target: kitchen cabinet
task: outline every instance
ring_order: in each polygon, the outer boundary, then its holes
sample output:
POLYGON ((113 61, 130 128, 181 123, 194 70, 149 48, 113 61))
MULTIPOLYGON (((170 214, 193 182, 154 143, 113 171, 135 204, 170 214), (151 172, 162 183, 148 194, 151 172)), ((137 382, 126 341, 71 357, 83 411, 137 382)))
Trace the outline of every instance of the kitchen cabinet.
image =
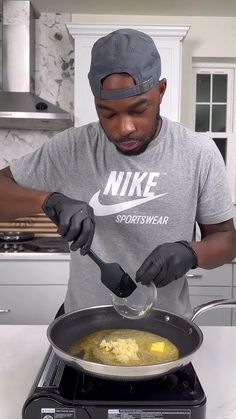
MULTIPOLYGON (((227 264, 211 270, 206 270, 199 268, 189 271, 187 275, 189 285, 190 299, 193 308, 208 302, 219 299, 227 299, 233 297, 233 264, 227 264)), ((228 326, 232 324, 232 309, 228 308, 215 308, 197 317, 196 323, 200 325, 215 325, 228 326)))
POLYGON ((49 324, 54 318, 60 306, 63 302, 65 297, 67 286, 65 285, 28 285, 8 286, 0 285, 0 324, 49 324))
MULTIPOLYGON (((69 276, 69 271, 70 255, 34 255, 30 254, 28 257, 22 254, 14 255, 5 255, 0 258, 0 324, 49 324, 53 319, 57 311, 64 300, 67 288, 67 284, 69 276)), ((187 275, 189 286, 191 305, 195 307, 207 302, 217 299, 222 299, 236 297, 236 264, 227 264, 218 268, 211 270, 198 269, 189 271, 187 275)), ((217 308, 201 315, 196 319, 196 323, 200 325, 236 325, 236 311, 229 308, 217 308)))
MULTIPOLYGON (((232 310, 232 325, 235 326, 236 326, 236 308, 232 310)), ((233 298, 235 298, 236 300, 236 286, 234 287, 233 288, 233 298)))
POLYGON ((44 260, 33 259, 31 255, 31 259, 26 260, 17 258, 17 259, 0 260, 0 324, 49 324, 54 318, 59 308, 64 301, 67 288, 67 284, 69 276, 69 258, 63 257, 65 259, 56 259, 44 260))
MULTIPOLYGON (((190 299, 192 307, 196 307, 200 305, 214 300, 223 299, 227 299, 232 298, 232 287, 189 287, 190 295, 190 299)), ((231 308, 214 308, 216 309, 210 310, 196 318, 195 322, 199 325, 226 326, 231 326, 231 308)))
MULTIPOLYGON (((235 298, 236 300, 236 264, 233 264, 233 298, 235 298)), ((232 325, 235 326, 236 326, 236 308, 232 310, 232 325)))

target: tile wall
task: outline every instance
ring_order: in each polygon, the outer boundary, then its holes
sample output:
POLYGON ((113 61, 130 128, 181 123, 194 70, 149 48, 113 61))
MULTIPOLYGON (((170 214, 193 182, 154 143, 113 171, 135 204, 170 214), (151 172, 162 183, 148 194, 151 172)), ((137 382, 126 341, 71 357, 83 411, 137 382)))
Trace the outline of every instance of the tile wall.
MULTIPOLYGON (((71 14, 41 14, 35 23, 35 85, 36 94, 71 113, 73 118, 73 93, 74 85, 73 81, 74 73, 74 60, 73 41, 68 33, 65 24, 71 21, 71 14)), ((57 132, 53 131, 14 130, 0 129, 0 169, 8 165, 10 161, 36 149, 51 138, 57 132)), ((0 79, 1 81, 2 65, 0 58, 0 79)))

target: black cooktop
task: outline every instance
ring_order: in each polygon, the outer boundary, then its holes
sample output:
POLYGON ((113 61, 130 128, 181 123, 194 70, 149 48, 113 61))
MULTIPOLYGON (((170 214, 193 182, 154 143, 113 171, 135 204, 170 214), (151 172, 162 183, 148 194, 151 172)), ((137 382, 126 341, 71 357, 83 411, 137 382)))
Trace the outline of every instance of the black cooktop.
POLYGON ((60 237, 35 237, 31 239, 23 241, 9 241, 5 242, 0 240, 0 253, 24 253, 29 252, 29 253, 33 252, 52 253, 65 253, 69 252, 69 245, 67 241, 60 237))
POLYGON ((206 401, 205 395, 192 364, 179 369, 175 372, 155 379, 140 381, 116 381, 88 375, 66 364, 50 349, 23 408, 23 419, 144 419, 205 419, 206 401))

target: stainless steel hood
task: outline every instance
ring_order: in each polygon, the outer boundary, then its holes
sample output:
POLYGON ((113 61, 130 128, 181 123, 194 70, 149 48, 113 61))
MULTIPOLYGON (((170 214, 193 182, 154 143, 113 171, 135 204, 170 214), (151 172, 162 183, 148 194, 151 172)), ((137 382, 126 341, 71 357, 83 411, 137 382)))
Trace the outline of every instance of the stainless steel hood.
POLYGON ((2 79, 3 91, 0 91, 0 128, 40 129, 49 130, 63 130, 73 125, 70 114, 62 109, 35 95, 34 90, 34 65, 35 57, 34 55, 35 13, 30 1, 19 1, 3 0, 3 34, 2 38, 3 66, 3 74, 2 79))

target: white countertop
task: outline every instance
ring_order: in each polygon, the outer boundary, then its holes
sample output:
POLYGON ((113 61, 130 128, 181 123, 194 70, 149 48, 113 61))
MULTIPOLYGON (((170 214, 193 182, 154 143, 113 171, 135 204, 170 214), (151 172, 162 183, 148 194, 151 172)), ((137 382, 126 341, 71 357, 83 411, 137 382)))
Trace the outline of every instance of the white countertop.
MULTIPOLYGON (((3 260, 70 260, 71 256, 70 257, 70 253, 53 253, 27 252, 3 252, 5 253, 0 253, 0 261, 3 260)), ((229 262, 232 263, 236 263, 236 258, 229 262)))
POLYGON ((7 261, 12 260, 10 261, 19 260, 32 260, 70 260, 70 253, 48 253, 42 252, 44 253, 36 252, 7 252, 3 252, 5 253, 0 253, 0 261, 3 260, 7 261))
MULTIPOLYGON (((35 378, 41 364, 45 356, 49 345, 46 336, 46 332, 47 326, 0 325, 0 412, 0 419, 21 419, 21 409, 35 378)), ((203 344, 195 355, 193 364, 198 375, 207 397, 207 414, 206 419, 236 419, 236 327, 202 327, 204 338, 203 344)))

